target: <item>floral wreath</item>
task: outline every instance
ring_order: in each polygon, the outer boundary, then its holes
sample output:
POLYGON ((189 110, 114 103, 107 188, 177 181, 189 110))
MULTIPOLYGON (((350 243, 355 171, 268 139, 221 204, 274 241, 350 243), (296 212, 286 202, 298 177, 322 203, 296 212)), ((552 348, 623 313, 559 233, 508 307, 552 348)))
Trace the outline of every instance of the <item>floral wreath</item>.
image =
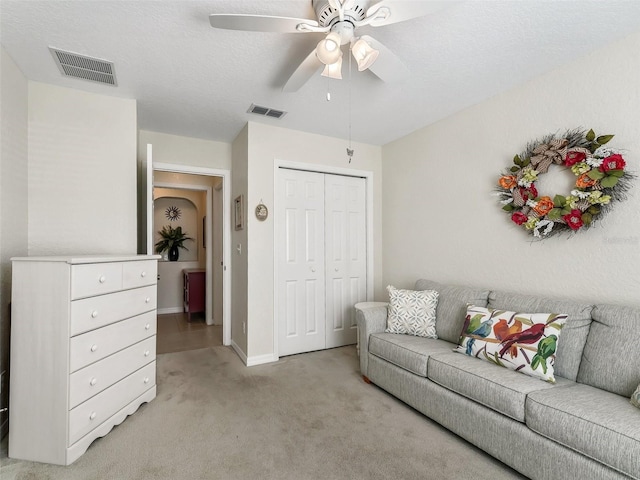
POLYGON ((613 203, 624 200, 635 176, 625 170, 626 163, 619 151, 604 146, 612 139, 614 135, 596 136, 593 130, 587 131, 576 129, 568 131, 560 138, 550 134, 539 141, 528 144, 524 152, 513 159, 514 165, 498 179, 498 194, 503 210, 509 213, 512 221, 537 238, 544 238, 563 233, 573 233, 590 227, 595 220, 603 217, 612 207, 613 203), (569 167, 576 177, 575 187, 568 195, 540 196, 535 183, 539 175, 547 172, 552 163, 569 167))

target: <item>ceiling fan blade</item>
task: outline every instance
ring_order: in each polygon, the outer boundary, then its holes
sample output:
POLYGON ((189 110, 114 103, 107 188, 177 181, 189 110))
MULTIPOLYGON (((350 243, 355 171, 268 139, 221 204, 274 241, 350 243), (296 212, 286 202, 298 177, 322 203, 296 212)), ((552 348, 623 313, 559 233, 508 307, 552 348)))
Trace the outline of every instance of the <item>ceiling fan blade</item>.
POLYGON ((379 14, 380 18, 367 22, 370 26, 381 26, 396 23, 431 14, 461 2, 457 1, 449 1, 443 0, 439 1, 421 0, 383 0, 369 7, 366 13, 366 17, 370 17, 379 14), (388 13, 386 16, 385 11, 388 13))
POLYGON ((360 37, 368 43, 373 48, 380 52, 376 60, 368 69, 385 82, 396 82, 404 79, 408 77, 410 73, 407 68, 397 56, 381 43, 368 35, 364 35, 360 37))
POLYGON ((308 81, 324 67, 324 66, 318 59, 316 55, 316 49, 314 48, 308 56, 303 61, 289 78, 283 88, 283 92, 294 92, 298 90, 308 81))
POLYGON ((235 30, 285 33, 297 33, 309 31, 316 31, 319 26, 318 22, 314 20, 288 17, 270 16, 245 14, 209 14, 209 20, 212 27, 217 28, 235 30), (302 29, 297 26, 303 25, 302 29), (310 28, 308 30, 304 27, 310 28))

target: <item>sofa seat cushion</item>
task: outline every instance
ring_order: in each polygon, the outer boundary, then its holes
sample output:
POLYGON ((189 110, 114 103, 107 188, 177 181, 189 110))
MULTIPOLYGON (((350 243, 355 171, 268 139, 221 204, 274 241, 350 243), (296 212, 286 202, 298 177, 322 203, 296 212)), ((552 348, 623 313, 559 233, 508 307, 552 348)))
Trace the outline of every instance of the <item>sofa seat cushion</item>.
POLYGON ((451 352, 454 347, 451 343, 442 340, 420 337, 387 333, 377 333, 370 335, 368 348, 370 353, 408 371, 415 374, 423 377, 427 377, 427 363, 429 356, 435 353, 451 352))
POLYGON ((428 378, 446 388, 520 422, 525 422, 525 399, 529 393, 540 390, 545 391, 574 385, 574 382, 558 377, 555 385, 550 383, 509 370, 502 367, 467 356, 451 352, 430 356, 428 364, 428 378))
POLYGON ((546 437, 607 465, 634 478, 640 478, 640 413, 629 402, 628 397, 621 396, 583 384, 576 384, 569 388, 532 392, 528 397, 526 403, 526 423, 529 428, 546 437))

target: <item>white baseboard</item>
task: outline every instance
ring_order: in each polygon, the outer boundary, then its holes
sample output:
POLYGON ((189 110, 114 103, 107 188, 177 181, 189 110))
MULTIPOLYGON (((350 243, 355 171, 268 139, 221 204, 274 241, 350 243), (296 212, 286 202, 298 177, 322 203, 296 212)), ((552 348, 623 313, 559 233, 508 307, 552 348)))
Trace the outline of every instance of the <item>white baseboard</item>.
POLYGON ((157 314, 168 314, 183 313, 184 310, 183 307, 169 307, 165 308, 158 308, 157 310, 157 314))
POLYGON ((249 367, 268 363, 277 362, 280 358, 274 354, 267 354, 258 356, 248 357, 242 349, 232 340, 231 342, 231 346, 241 359, 246 366, 249 367))

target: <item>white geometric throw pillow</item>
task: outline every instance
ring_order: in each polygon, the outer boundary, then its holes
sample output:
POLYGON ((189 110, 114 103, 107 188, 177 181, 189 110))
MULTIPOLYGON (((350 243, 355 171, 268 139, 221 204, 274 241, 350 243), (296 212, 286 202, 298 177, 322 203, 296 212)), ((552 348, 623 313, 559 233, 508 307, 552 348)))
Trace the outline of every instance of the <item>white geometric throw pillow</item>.
POLYGON ((385 331, 389 333, 406 334, 417 336, 433 338, 437 338, 435 327, 436 314, 436 309, 438 297, 438 292, 433 290, 418 291, 397 289, 390 285, 386 287, 390 297, 388 309, 387 329, 385 331))

